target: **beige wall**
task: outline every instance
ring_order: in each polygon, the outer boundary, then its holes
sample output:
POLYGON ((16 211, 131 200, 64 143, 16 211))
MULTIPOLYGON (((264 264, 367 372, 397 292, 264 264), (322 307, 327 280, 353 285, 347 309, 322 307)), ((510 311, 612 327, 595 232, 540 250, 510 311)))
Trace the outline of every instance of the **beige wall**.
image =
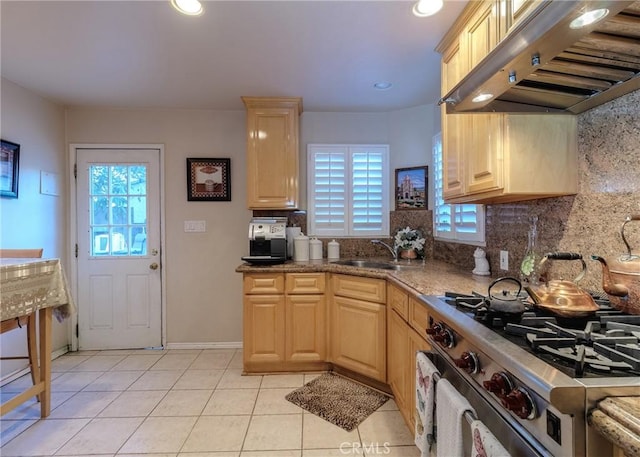
POLYGON ((167 343, 171 344, 180 343, 226 343, 240 342, 242 337, 242 276, 234 271, 241 262, 240 258, 248 253, 247 229, 251 214, 246 208, 245 169, 244 165, 246 148, 245 115, 243 111, 186 110, 121 110, 72 108, 67 110, 67 135, 69 143, 142 143, 163 144, 165 149, 165 238, 166 310, 167 343), (186 177, 186 157, 231 158, 231 202, 187 202, 186 177), (206 233, 184 233, 184 220, 206 220, 206 233))
MULTIPOLYGON (((67 202, 65 189, 68 181, 64 136, 64 109, 7 80, 1 79, 1 139, 20 144, 19 179, 19 199, 0 198, 0 248, 19 248, 44 247, 44 257, 59 257, 66 266, 67 256, 67 219, 66 214, 67 202), (62 187, 60 197, 40 194, 40 171, 56 174, 62 187)), ((0 336, 1 354, 9 356, 26 355, 26 334, 24 330, 15 330, 0 336)), ((52 341, 54 350, 66 348, 70 332, 68 320, 60 324, 54 320, 52 341)), ((15 361, 1 361, 0 378, 26 365, 25 361, 15 361)))

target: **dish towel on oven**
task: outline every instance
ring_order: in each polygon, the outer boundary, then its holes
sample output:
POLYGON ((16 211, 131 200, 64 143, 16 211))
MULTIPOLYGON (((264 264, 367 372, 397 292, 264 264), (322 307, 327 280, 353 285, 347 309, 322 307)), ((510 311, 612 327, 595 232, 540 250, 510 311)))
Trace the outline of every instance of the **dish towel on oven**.
POLYGON ((433 420, 433 416, 435 396, 435 383, 433 379, 433 374, 439 372, 433 364, 423 352, 416 352, 416 370, 415 415, 415 428, 414 433, 416 446, 420 449, 422 457, 429 457, 431 445, 434 441, 433 420))
POLYGON ((436 385, 436 399, 437 457, 464 457, 462 433, 463 425, 467 427, 467 422, 463 417, 464 411, 472 411, 475 416, 475 411, 469 403, 451 384, 448 380, 441 378, 436 385))
POLYGON ((471 457, 511 457, 509 453, 502 445, 488 428, 487 428, 481 420, 474 420, 471 425, 472 439, 472 446, 471 457))

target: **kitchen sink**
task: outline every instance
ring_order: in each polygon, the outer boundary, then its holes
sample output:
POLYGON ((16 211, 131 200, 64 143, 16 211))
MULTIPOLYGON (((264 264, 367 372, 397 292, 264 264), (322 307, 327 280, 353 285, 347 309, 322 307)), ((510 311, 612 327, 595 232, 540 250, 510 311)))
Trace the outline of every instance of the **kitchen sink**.
POLYGON ((352 266, 362 268, 378 269, 391 270, 401 270, 406 268, 417 267, 421 265, 417 262, 414 264, 405 264, 395 263, 392 261, 386 262, 382 261, 378 261, 357 259, 347 259, 343 260, 338 260, 330 263, 339 265, 348 266, 352 266))

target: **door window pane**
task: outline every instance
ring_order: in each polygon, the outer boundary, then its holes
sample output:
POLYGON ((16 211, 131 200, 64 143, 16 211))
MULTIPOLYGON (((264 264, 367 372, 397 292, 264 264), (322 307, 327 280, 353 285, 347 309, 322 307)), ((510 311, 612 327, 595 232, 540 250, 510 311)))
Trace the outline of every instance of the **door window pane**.
POLYGON ((147 224, 147 166, 143 164, 124 164, 115 166, 97 165, 90 166, 89 174, 90 184, 90 227, 89 234, 91 238, 90 243, 92 256, 139 256, 147 254, 146 242, 147 224))

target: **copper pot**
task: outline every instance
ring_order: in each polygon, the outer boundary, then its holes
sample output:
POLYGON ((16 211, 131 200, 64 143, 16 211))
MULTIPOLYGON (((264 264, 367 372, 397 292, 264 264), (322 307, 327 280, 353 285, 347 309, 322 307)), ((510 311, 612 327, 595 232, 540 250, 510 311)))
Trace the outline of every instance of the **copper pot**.
POLYGON ((537 307, 553 314, 565 318, 592 316, 599 308, 590 294, 579 287, 576 283, 582 279, 586 271, 586 264, 580 254, 568 252, 546 253, 539 264, 540 271, 543 271, 544 264, 549 260, 579 260, 582 264, 582 270, 573 281, 565 280, 549 280, 537 285, 532 285, 526 288, 527 291, 537 307))
POLYGON ((621 230, 622 239, 627 249, 627 253, 621 255, 613 258, 604 259, 603 257, 593 255, 591 259, 599 261, 602 265, 603 271, 603 283, 602 287, 609 297, 613 307, 627 313, 640 315, 640 255, 633 252, 624 234, 624 229, 627 223, 631 221, 640 221, 640 213, 626 218, 622 225, 621 230))

